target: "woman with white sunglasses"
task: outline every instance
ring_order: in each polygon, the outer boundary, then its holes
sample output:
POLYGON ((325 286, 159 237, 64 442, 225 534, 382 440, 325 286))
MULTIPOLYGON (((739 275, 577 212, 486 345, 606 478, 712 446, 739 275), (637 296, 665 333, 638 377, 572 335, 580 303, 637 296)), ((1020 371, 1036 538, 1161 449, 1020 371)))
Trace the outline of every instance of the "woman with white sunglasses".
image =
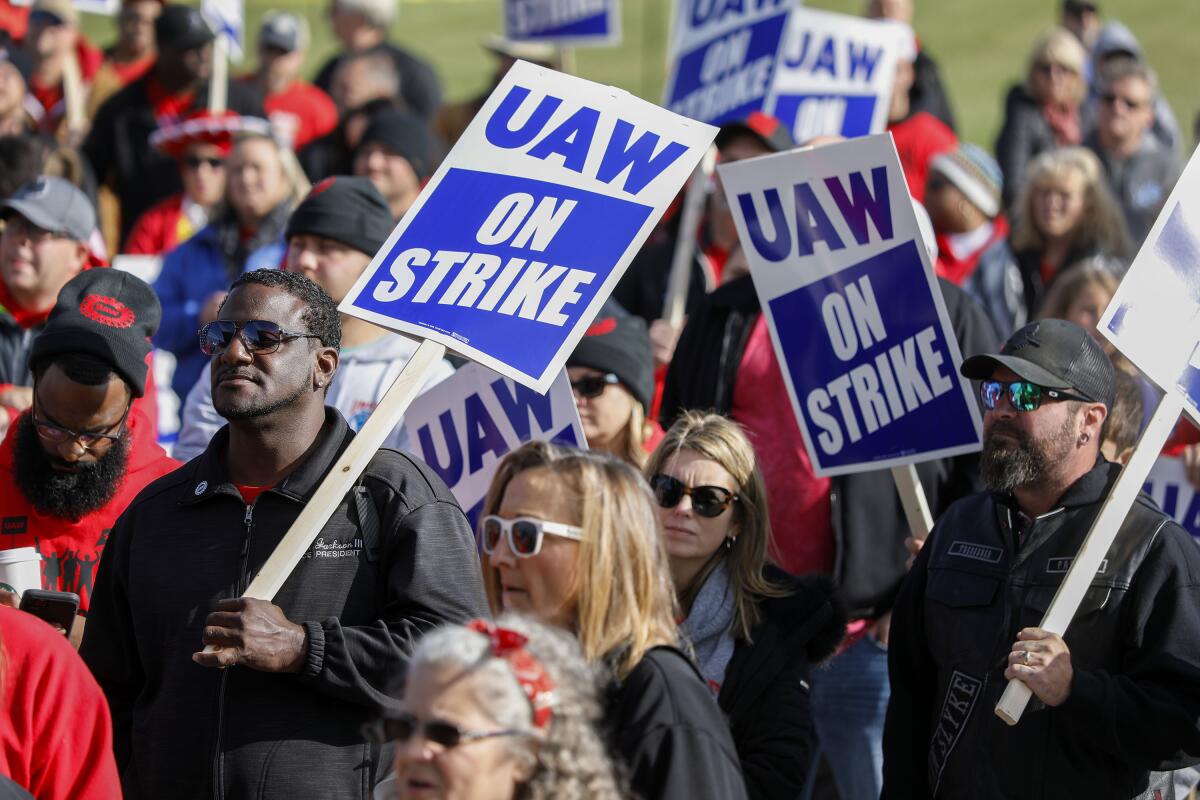
POLYGON ((575 633, 587 661, 608 666, 615 679, 604 719, 614 748, 625 762, 633 792, 640 798, 737 800, 746 796, 736 752, 721 714, 694 665, 679 649, 672 588, 651 496, 635 468, 615 458, 534 441, 510 453, 500 464, 485 501, 480 527, 485 560, 484 582, 493 611, 521 611, 575 633))

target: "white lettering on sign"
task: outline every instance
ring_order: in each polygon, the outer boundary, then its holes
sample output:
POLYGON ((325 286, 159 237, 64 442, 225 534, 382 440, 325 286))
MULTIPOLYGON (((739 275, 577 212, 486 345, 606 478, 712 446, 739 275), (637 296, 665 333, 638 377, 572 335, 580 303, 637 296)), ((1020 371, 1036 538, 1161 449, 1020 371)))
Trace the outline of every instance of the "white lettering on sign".
POLYGON ((606 8, 606 0, 518 0, 511 4, 509 11, 511 20, 518 35, 526 35, 532 32, 558 27, 604 12, 606 8))
MULTIPOLYGON (((955 383, 946 372, 944 355, 935 347, 937 336, 935 327, 931 325, 878 353, 871 362, 860 364, 826 384, 809 392, 805 404, 809 417, 821 430, 817 437, 818 444, 828 456, 840 452, 847 442, 854 443, 952 390, 955 383)), ((843 292, 833 292, 821 302, 822 316, 834 355, 847 362, 867 349, 885 342, 889 336, 868 275, 845 286, 843 292)))

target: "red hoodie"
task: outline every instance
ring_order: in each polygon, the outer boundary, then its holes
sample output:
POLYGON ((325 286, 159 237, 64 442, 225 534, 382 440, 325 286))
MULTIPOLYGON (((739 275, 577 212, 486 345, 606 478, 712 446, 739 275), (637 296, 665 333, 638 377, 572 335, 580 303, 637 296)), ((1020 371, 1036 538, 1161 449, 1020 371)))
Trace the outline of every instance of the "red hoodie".
POLYGON ((121 787, 114 758, 111 720, 105 697, 86 666, 63 636, 37 617, 6 607, 0 607, 0 771, 41 800, 110 800, 121 797, 121 787))
POLYGON ((43 587, 50 590, 75 592, 80 596, 81 612, 87 611, 96 567, 109 532, 116 520, 134 498, 148 483, 176 469, 180 464, 166 455, 155 441, 153 430, 135 406, 129 417, 128 429, 133 440, 126 474, 113 498, 104 506, 76 522, 42 514, 29 503, 14 481, 14 450, 17 425, 12 425, 0 448, 0 549, 35 546, 43 557, 43 587))

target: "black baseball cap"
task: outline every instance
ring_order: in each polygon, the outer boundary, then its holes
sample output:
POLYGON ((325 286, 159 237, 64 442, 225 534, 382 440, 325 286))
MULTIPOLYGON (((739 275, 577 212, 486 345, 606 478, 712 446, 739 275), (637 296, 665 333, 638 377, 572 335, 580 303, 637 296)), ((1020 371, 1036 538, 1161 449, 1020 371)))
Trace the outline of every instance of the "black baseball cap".
POLYGON ((756 110, 742 120, 723 124, 719 129, 714 141, 718 150, 722 150, 731 140, 740 135, 748 135, 754 137, 772 152, 776 153, 790 150, 796 146, 790 131, 779 119, 756 110))
POLYGON ((161 51, 184 51, 196 49, 215 40, 215 32, 197 8, 183 5, 167 4, 155 21, 155 32, 157 49, 161 51))
POLYGON ((1006 367, 1021 378, 1046 388, 1068 391, 1090 402, 1102 403, 1111 408, 1115 392, 1114 366, 1101 345, 1083 328, 1066 320, 1044 319, 1027 325, 1015 332, 1004 345, 999 354, 976 355, 965 360, 960 371, 963 376, 973 380, 988 380, 997 367, 1006 367))

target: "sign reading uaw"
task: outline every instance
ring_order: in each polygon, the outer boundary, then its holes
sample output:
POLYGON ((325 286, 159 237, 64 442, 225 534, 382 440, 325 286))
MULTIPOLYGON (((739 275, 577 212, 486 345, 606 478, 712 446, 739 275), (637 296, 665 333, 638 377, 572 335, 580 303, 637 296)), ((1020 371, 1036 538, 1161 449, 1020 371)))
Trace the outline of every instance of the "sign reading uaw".
POLYGON ((518 61, 491 95, 440 168, 341 305, 342 311, 397 331, 438 342, 510 378, 544 393, 640 246, 715 136, 714 127, 681 117, 620 90, 518 61))
POLYGON ((718 167, 770 330, 810 458, 818 475, 838 475, 946 457, 980 449, 981 420, 969 381, 958 375, 961 356, 920 232, 890 134, 883 134, 838 144, 752 159, 718 167))

